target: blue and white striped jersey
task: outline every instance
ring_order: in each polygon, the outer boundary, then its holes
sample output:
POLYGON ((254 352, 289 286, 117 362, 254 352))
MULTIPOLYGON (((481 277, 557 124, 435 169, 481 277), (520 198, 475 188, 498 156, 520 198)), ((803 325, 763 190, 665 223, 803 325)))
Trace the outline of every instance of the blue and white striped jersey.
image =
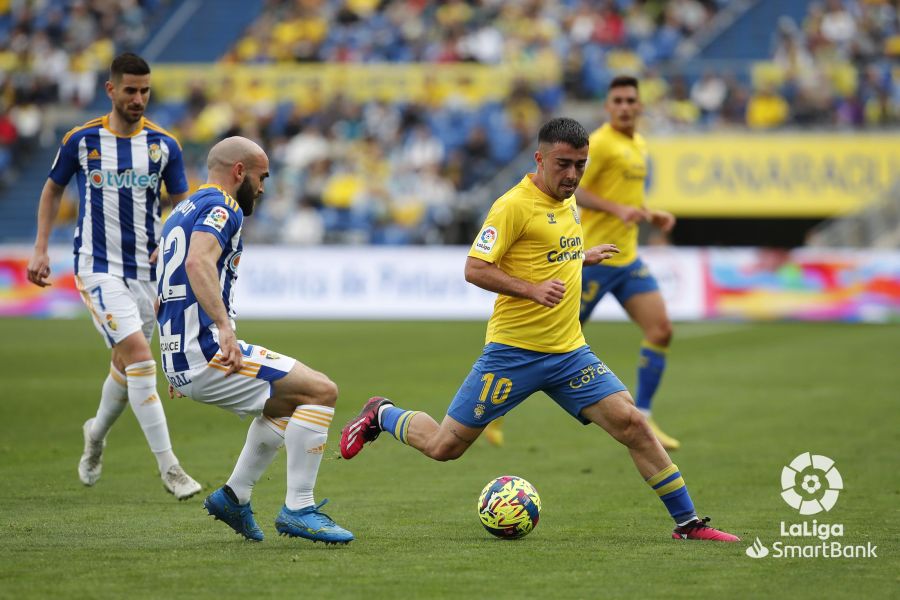
POLYGON ((107 273, 127 278, 149 281, 155 280, 155 269, 149 264, 149 257, 157 246, 161 209, 159 201, 160 181, 164 182, 170 196, 188 191, 180 145, 173 136, 147 119, 143 119, 137 133, 128 137, 118 135, 109 128, 108 116, 99 117, 69 131, 64 137, 49 175, 56 184, 65 187, 75 174, 79 195, 78 224, 74 238, 75 273, 107 273))
POLYGON ((160 278, 157 286, 160 304, 157 316, 160 332, 160 343, 164 372, 169 373, 188 371, 207 365, 219 349, 216 326, 199 304, 191 287, 185 267, 192 233, 196 231, 208 232, 216 237, 222 249, 216 264, 224 303, 234 328, 233 294, 242 250, 241 233, 243 214, 236 201, 217 185, 204 185, 188 198, 177 205, 165 222, 162 235, 160 257, 160 278))

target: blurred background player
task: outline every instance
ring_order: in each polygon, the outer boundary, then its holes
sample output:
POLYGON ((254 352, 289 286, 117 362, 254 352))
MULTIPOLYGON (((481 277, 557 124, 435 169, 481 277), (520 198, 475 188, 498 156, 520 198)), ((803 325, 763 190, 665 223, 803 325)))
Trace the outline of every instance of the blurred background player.
POLYGON ((287 453, 287 491, 285 504, 274 522, 280 534, 330 543, 348 543, 355 538, 318 509, 328 501, 315 505, 313 491, 337 397, 337 387, 328 377, 293 359, 236 339, 232 300, 242 248, 241 233, 244 217, 251 215, 269 174, 269 159, 259 145, 243 137, 229 137, 215 145, 208 154, 208 183, 177 207, 167 220, 163 231, 158 320, 164 373, 176 391, 199 402, 220 407, 242 416, 254 415, 242 453, 227 484, 215 491, 203 502, 209 513, 248 539, 261 542, 264 536, 253 516, 250 501, 252 489, 283 444, 287 453))
POLYGON ((621 252, 601 265, 584 267, 580 321, 585 324, 597 304, 606 293, 612 293, 632 321, 640 327, 644 337, 641 345, 636 384, 636 406, 646 416, 651 427, 665 449, 672 450, 679 448, 680 442, 662 431, 651 416, 652 401, 665 369, 667 352, 672 338, 672 328, 658 284, 638 255, 638 224, 645 221, 667 233, 672 230, 676 220, 670 212, 648 208, 644 202, 645 183, 647 176, 647 148, 645 140, 635 129, 641 110, 637 78, 619 75, 610 82, 605 105, 610 120, 591 134, 589 161, 576 198, 581 210, 586 247, 602 243, 615 243, 621 252))
POLYGON ((586 344, 578 318, 582 268, 609 259, 618 249, 608 243, 586 249, 574 196, 588 160, 588 135, 582 126, 572 119, 554 118, 539 130, 536 173, 528 175, 493 204, 468 255, 465 271, 466 281, 498 295, 488 326, 484 351, 459 389, 440 425, 425 412, 401 409, 385 398, 373 397, 341 431, 341 454, 350 460, 384 430, 433 460, 444 461, 460 458, 491 421, 509 412, 537 391, 543 391, 582 424, 595 423, 628 448, 637 469, 660 498, 676 524, 672 538, 736 542, 740 538, 706 525, 709 518, 699 519, 682 476, 637 409, 627 389, 586 344))
POLYGON ((40 197, 34 251, 27 268, 28 280, 41 287, 49 286, 48 240, 66 186, 74 174, 80 199, 79 218, 74 240, 76 284, 98 330, 112 352, 110 371, 104 383, 96 416, 83 423, 85 449, 78 466, 79 477, 86 486, 93 486, 101 475, 103 452, 108 431, 129 403, 156 458, 165 489, 181 500, 200 492, 201 486, 184 472, 172 450, 165 414, 156 387, 156 366, 149 345, 154 330, 155 268, 160 217, 160 183, 164 182, 173 204, 186 197, 188 189, 179 143, 172 136, 143 116, 150 94, 150 68, 142 58, 127 52, 113 59, 105 87, 112 104, 111 112, 70 130, 63 139, 40 197))

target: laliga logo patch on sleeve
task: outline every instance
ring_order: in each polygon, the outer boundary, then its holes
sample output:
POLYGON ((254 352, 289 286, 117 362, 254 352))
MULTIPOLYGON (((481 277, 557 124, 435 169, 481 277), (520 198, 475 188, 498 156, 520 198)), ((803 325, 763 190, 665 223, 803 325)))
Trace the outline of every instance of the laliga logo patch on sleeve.
POLYGON ((498 237, 498 232, 496 228, 492 226, 488 226, 483 229, 476 240, 474 246, 476 250, 486 254, 490 253, 498 237))
POLYGON ((212 227, 221 233, 229 217, 227 210, 224 207, 216 206, 209 213, 203 223, 203 225, 212 227))

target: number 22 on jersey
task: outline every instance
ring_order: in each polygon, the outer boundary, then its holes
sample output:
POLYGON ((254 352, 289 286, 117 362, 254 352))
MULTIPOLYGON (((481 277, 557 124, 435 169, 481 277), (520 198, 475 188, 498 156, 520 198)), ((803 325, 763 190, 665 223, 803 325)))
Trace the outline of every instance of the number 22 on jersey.
POLYGON ((183 228, 179 226, 173 228, 162 241, 160 257, 163 267, 163 272, 161 284, 161 302, 166 302, 172 300, 181 300, 186 298, 186 284, 171 285, 171 277, 182 265, 186 257, 187 247, 185 232, 183 228))

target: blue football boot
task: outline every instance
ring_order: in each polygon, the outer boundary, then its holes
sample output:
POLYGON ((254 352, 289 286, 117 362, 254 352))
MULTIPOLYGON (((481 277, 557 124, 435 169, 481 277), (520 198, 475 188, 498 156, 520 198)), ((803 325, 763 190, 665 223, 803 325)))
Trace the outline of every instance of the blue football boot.
POLYGON ((256 522, 249 502, 245 504, 239 504, 229 496, 224 487, 221 487, 208 496, 204 502, 204 506, 210 515, 216 519, 224 522, 236 532, 251 541, 263 541, 264 535, 256 522))
POLYGON ((316 505, 297 510, 290 510, 284 505, 275 522, 276 530, 282 535, 293 537, 302 537, 316 542, 321 540, 327 544, 347 544, 354 539, 353 534, 336 524, 330 517, 318 510, 329 501, 327 499, 316 505))

